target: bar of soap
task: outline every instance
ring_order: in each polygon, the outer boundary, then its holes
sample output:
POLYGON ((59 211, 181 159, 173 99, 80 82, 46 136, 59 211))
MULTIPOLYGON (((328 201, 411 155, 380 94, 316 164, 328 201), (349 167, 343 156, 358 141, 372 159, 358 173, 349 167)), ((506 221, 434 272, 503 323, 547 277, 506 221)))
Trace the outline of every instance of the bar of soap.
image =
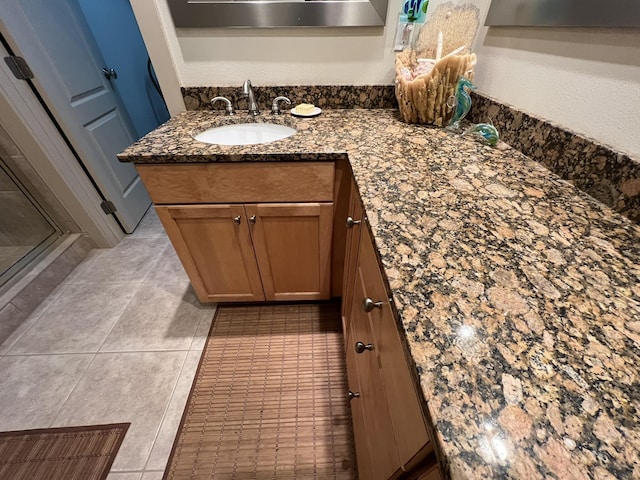
POLYGON ((294 112, 297 114, 310 114, 314 112, 315 106, 312 104, 303 103, 298 105, 294 108, 294 112))

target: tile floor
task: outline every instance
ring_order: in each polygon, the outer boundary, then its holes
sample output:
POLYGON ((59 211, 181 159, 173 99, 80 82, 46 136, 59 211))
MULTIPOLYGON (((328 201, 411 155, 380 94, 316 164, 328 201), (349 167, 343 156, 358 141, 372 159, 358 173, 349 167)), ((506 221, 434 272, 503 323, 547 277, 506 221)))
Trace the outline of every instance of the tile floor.
POLYGON ((103 423, 132 422, 107 480, 157 480, 161 479, 216 307, 199 303, 153 209, 151 209, 134 232, 112 249, 94 250, 0 347, 0 431, 103 423))

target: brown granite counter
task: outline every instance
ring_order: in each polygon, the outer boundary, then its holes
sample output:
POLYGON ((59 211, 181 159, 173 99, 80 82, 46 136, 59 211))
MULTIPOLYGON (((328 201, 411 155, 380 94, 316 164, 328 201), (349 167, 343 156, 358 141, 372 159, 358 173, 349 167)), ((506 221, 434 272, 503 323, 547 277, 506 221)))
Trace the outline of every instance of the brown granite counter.
POLYGON ((393 301, 415 365, 444 463, 453 478, 605 479, 640 478, 640 227, 584 194, 543 167, 502 143, 494 149, 442 129, 402 124, 392 110, 332 110, 312 119, 278 118, 300 130, 294 136, 270 144, 227 148, 194 141, 192 132, 222 122, 248 120, 241 113, 232 120, 202 110, 179 115, 123 152, 120 159, 142 163, 167 163, 215 161, 326 160, 349 157, 392 292, 393 301))

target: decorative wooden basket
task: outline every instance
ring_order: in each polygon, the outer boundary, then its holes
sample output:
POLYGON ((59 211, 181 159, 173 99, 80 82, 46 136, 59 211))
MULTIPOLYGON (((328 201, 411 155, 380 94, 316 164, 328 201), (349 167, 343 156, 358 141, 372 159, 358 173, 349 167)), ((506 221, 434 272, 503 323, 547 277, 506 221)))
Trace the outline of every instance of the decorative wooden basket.
MULTIPOLYGON (((450 1, 438 5, 435 11, 427 13, 428 22, 419 30, 412 48, 397 54, 396 59, 395 91, 402 119, 408 123, 431 124, 439 126, 446 125, 453 114, 453 109, 447 106, 447 99, 454 94, 455 87, 460 77, 465 76, 472 82, 477 58, 475 54, 469 52, 479 26, 479 11, 477 6, 471 4, 459 5, 450 1), (434 65, 430 72, 415 76, 415 69, 419 59, 438 59, 427 61, 434 65), (439 58, 443 52, 445 57, 439 58)), ((424 71, 429 69, 418 69, 424 71)))
POLYGON ((477 59, 475 54, 452 55, 446 56, 437 61, 430 72, 408 81, 402 72, 413 71, 416 64, 415 53, 410 48, 396 55, 396 65, 395 92, 401 116, 406 123, 419 124, 430 124, 441 126, 446 125, 451 117, 453 109, 447 106, 447 99, 454 94, 456 85, 461 76, 466 76, 469 80, 473 80, 474 68, 477 59))

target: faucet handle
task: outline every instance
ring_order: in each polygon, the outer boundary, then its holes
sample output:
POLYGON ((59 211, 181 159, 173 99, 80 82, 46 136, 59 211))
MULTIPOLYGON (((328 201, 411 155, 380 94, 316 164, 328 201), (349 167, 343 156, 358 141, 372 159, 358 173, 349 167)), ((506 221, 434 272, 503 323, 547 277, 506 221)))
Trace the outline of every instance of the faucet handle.
POLYGON ((234 109, 230 100, 225 97, 221 96, 218 96, 210 100, 213 106, 217 101, 223 101, 226 105, 225 109, 227 115, 234 115, 235 113, 234 109))
POLYGON ((274 115, 278 115, 282 113, 279 107, 278 102, 283 101, 287 104, 285 105, 291 105, 291 101, 286 97, 282 96, 278 96, 273 100, 271 112, 274 115))

